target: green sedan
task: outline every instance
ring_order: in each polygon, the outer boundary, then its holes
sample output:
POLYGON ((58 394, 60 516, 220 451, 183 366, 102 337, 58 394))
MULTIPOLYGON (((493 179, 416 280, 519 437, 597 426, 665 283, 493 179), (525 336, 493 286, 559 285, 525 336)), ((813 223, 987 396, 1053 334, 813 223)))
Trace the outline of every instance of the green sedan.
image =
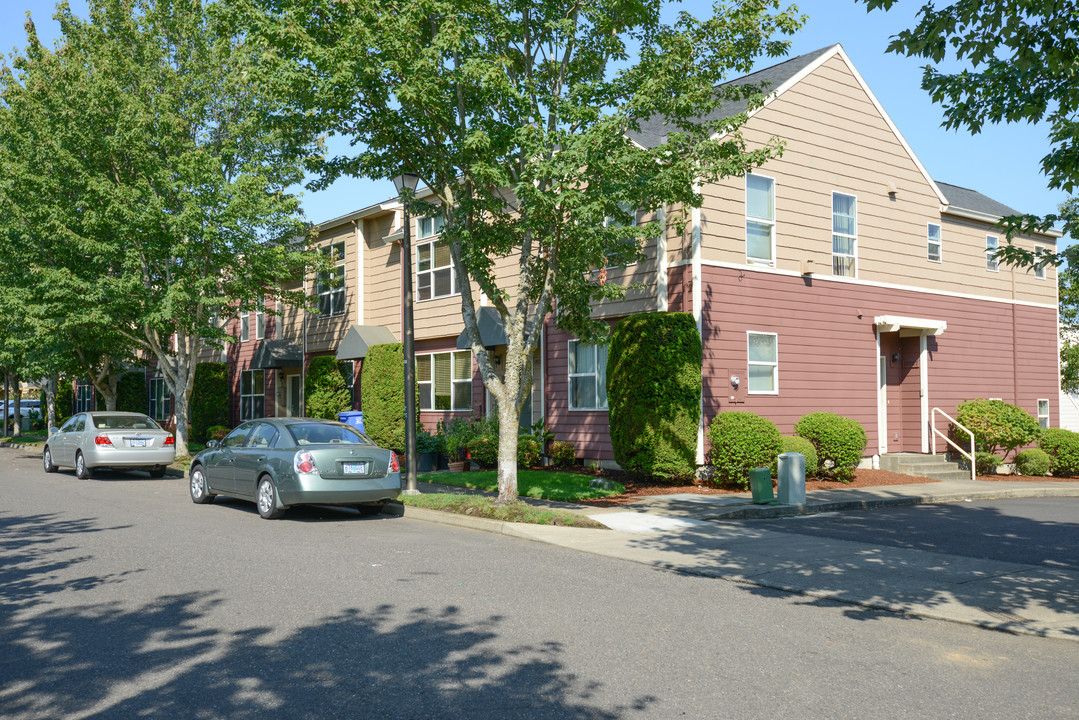
POLYGON ((210 503, 217 494, 254 501, 261 517, 269 519, 279 518, 289 506, 301 504, 326 504, 355 506, 364 514, 378 513, 386 503, 396 499, 401 491, 400 463, 395 452, 380 448, 368 437, 351 426, 339 422, 306 418, 265 418, 246 422, 231 431, 220 443, 210 440, 205 450, 193 457, 189 471, 190 498, 197 504, 210 503))

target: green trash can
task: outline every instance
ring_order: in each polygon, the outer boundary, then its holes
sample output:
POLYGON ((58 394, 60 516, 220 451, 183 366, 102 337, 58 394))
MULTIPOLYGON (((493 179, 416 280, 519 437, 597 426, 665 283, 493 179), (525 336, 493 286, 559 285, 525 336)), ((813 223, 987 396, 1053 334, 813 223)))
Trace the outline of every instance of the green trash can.
POLYGON ((770 469, 766 468, 756 468, 749 471, 749 477, 752 496, 752 502, 755 504, 775 504, 771 474, 770 469))

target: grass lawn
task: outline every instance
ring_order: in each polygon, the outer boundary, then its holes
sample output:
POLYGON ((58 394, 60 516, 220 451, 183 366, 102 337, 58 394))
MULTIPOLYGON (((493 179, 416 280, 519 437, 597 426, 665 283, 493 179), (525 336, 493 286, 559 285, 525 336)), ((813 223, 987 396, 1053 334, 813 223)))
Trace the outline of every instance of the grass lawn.
POLYGON ((0 437, 0 442, 10 442, 20 444, 43 444, 46 439, 45 435, 31 434, 26 434, 24 435, 17 435, 13 437, 0 437))
MULTIPOLYGON (((518 491, 521 496, 568 502, 584 499, 600 498, 623 493, 625 488, 617 483, 612 483, 612 488, 590 487, 591 476, 567 472, 536 470, 518 470, 518 491)), ((421 482, 448 485, 497 492, 497 470, 458 473, 442 472, 420 474, 417 479, 421 482)))
POLYGON ((583 516, 568 512, 536 508, 521 502, 505 506, 496 505, 493 497, 474 495, 442 494, 435 493, 411 496, 401 496, 398 500, 407 506, 423 508, 509 522, 605 529, 602 524, 583 516))

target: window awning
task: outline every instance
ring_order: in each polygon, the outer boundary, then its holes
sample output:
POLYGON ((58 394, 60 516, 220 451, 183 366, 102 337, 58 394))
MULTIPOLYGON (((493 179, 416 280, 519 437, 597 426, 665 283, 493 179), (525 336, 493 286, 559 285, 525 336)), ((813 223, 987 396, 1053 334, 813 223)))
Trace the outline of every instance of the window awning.
MULTIPOLYGON (((478 308, 477 321, 483 346, 487 348, 508 344, 508 340, 505 334, 501 317, 496 309, 488 306, 478 308)), ((457 341, 457 348, 461 350, 471 349, 471 344, 467 336, 467 331, 461 331, 457 341)))
POLYGON ((339 361, 363 359, 372 345, 396 343, 397 339, 389 329, 384 326, 352 325, 337 350, 336 357, 339 361))
POLYGON ((253 356, 250 367, 254 369, 278 369, 288 367, 297 367, 303 364, 303 356, 302 349, 298 344, 282 339, 264 340, 253 356))
POLYGON ((943 333, 947 327, 946 321, 898 316, 885 315, 875 317, 875 324, 880 332, 912 331, 916 334, 939 335, 943 333))

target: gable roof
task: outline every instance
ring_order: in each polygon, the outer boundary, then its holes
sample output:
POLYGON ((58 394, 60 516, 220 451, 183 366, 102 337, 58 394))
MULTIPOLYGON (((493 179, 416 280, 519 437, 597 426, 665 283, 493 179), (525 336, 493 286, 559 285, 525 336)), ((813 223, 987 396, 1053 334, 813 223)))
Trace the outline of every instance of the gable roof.
POLYGON ((937 182, 938 185, 944 193, 948 201, 948 207, 960 210, 964 210, 998 218, 1006 216, 1020 214, 1015 210, 976 191, 947 183, 937 182))

